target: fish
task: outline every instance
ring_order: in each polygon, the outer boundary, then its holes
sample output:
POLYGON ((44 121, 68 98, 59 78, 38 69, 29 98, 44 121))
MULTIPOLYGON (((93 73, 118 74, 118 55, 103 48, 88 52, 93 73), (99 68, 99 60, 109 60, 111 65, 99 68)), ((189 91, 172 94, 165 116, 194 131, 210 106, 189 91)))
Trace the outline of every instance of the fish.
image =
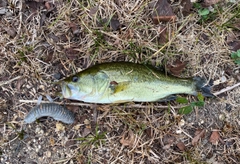
POLYGON ((24 122, 27 123, 31 123, 35 121, 37 119, 42 117, 46 117, 46 116, 54 118, 54 119, 62 122, 67 124, 71 124, 74 123, 75 117, 74 118, 74 113, 69 110, 66 108, 60 105, 53 103, 43 103, 38 105, 33 108, 32 109, 27 115, 24 119, 24 122))
POLYGON ((197 95, 199 91, 206 97, 211 97, 215 96, 211 92, 211 87, 206 84, 206 80, 200 77, 196 77, 183 79, 168 75, 152 66, 147 65, 128 62, 110 62, 95 65, 75 74, 68 77, 58 82, 61 86, 61 93, 63 98, 91 103, 108 104, 114 103, 137 102, 156 102, 169 99, 171 95, 182 94, 197 95))

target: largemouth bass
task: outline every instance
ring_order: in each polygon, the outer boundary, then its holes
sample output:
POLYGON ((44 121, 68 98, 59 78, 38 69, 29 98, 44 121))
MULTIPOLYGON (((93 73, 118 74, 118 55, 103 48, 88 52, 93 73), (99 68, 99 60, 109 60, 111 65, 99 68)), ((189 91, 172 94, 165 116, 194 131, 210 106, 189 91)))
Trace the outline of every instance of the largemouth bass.
POLYGON ((178 94, 184 94, 197 95, 198 92, 202 92, 204 96, 212 97, 209 86, 205 84, 205 80, 199 77, 196 77, 192 79, 182 79, 170 76, 167 76, 162 72, 150 66, 140 64, 125 62, 117 62, 115 63, 106 63, 95 65, 78 73, 67 78, 59 82, 61 84, 62 92, 62 97, 69 99, 76 100, 93 103, 114 103, 133 102, 155 102, 168 97, 168 96, 178 94))

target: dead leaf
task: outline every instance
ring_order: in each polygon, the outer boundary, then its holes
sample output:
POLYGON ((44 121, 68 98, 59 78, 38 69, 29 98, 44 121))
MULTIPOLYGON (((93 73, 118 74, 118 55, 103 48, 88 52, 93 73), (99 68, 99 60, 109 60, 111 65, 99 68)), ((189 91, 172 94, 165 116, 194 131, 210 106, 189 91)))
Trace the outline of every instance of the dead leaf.
POLYGON ((176 139, 176 138, 170 135, 165 135, 163 138, 163 145, 164 143, 163 149, 165 150, 170 149, 170 148, 173 144, 176 139))
POLYGON ((56 131, 64 131, 65 130, 65 126, 61 123, 57 122, 56 125, 56 131))
POLYGON ((149 138, 152 138, 153 136, 153 129, 152 128, 148 128, 144 131, 146 132, 146 136, 149 138))
POLYGON ((23 78, 21 78, 17 80, 16 87, 18 91, 21 91, 21 86, 25 83, 25 79, 23 78))
POLYGON ((234 40, 236 41, 229 42, 228 45, 230 46, 230 50, 235 51, 239 50, 240 48, 240 40, 234 40))
POLYGON ((182 11, 184 16, 185 16, 189 15, 191 10, 193 6, 191 2, 191 0, 182 0, 181 3, 182 9, 183 7, 182 11))
POLYGON ((80 52, 76 50, 72 47, 65 49, 64 51, 67 57, 71 60, 73 60, 77 58, 77 54, 80 52))
POLYGON ((76 35, 80 33, 80 28, 77 26, 78 25, 72 22, 69 22, 68 25, 70 28, 73 34, 76 35))
POLYGON ((123 146, 127 146, 132 147, 136 144, 136 137, 132 131, 133 130, 129 130, 129 132, 125 132, 122 137, 120 141, 120 142, 123 146))
POLYGON ((165 44, 169 39, 168 38, 168 34, 167 27, 163 25, 160 25, 158 29, 159 35, 159 41, 158 39, 159 43, 160 44, 165 44))
POLYGON ((221 0, 204 0, 204 2, 202 4, 203 7, 208 7, 215 4, 219 2, 221 0))
POLYGON ((106 111, 110 111, 111 110, 110 105, 100 105, 102 106, 97 106, 97 110, 105 112, 106 111))
POLYGON ((49 50, 49 52, 48 50, 43 59, 43 61, 47 63, 51 63, 53 58, 54 52, 53 50, 49 50))
POLYGON ((76 112, 77 113, 79 109, 79 106, 71 105, 66 105, 67 109, 68 109, 73 112, 75 113, 76 112))
POLYGON ((86 137, 88 135, 92 132, 92 129, 90 128, 84 128, 82 135, 81 133, 82 137, 86 137))
POLYGON ((49 33, 47 36, 53 40, 55 44, 56 43, 59 42, 60 38, 53 33, 49 33))
POLYGON ((47 10, 50 10, 51 8, 51 4, 49 2, 45 2, 45 6, 47 10))
POLYGON ((218 131, 213 131, 210 137, 209 142, 210 142, 215 145, 217 145, 220 139, 220 136, 218 131))
POLYGON ((120 23, 118 19, 114 18, 113 17, 110 21, 110 27, 114 30, 112 31, 116 31, 120 29, 120 23))
POLYGON ((95 15, 97 13, 98 9, 98 7, 96 6, 91 8, 90 7, 89 13, 91 16, 95 15))
POLYGON ((168 144, 164 146, 163 145, 162 149, 167 150, 171 148, 171 146, 172 145, 168 144))
POLYGON ((133 29, 127 29, 126 32, 122 38, 125 39, 132 39, 134 37, 134 33, 133 29))
POLYGON ((170 5, 167 1, 168 0, 158 0, 153 10, 152 17, 154 25, 155 24, 160 24, 158 23, 162 21, 164 22, 175 21, 176 19, 176 15, 174 14, 170 5))
POLYGON ((171 136, 165 136, 168 138, 166 140, 168 144, 172 145, 175 140, 175 137, 171 136))
POLYGON ((186 150, 186 147, 184 143, 180 141, 180 142, 177 143, 177 148, 178 146, 179 150, 184 151, 186 150))
POLYGON ((199 129, 195 132, 195 136, 192 140, 192 145, 195 146, 198 142, 199 140, 205 136, 206 130, 204 129, 199 129))
POLYGON ((16 30, 14 28, 10 27, 6 28, 4 28, 4 29, 11 38, 14 38, 17 34, 16 30))
POLYGON ((178 60, 174 61, 173 65, 168 64, 167 67, 167 68, 170 72, 172 74, 178 76, 180 75, 186 66, 187 64, 187 62, 183 62, 177 59, 178 60))
POLYGON ((68 40, 68 39, 65 34, 63 34, 59 36, 60 40, 63 42, 67 42, 68 40))
MULTIPOLYGON (((77 154, 75 158, 76 158, 78 164, 86 164, 87 163, 86 156, 82 154, 77 154)), ((88 159, 88 158, 87 157, 87 159, 88 159)))
POLYGON ((65 144, 64 146, 68 148, 74 146, 76 142, 75 140, 68 140, 65 144))
POLYGON ((43 2, 29 1, 25 1, 26 4, 29 8, 32 13, 35 13, 38 9, 39 8, 41 7, 39 6, 45 6, 43 2))
POLYGON ((55 142, 54 138, 52 137, 50 137, 49 142, 51 146, 54 146, 55 142))

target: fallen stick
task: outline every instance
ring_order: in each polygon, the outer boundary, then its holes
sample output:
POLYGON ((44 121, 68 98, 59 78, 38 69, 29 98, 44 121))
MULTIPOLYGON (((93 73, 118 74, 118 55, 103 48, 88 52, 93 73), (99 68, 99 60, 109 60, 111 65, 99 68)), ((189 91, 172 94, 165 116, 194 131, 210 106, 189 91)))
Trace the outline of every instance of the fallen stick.
POLYGON ((239 86, 240 86, 240 83, 238 83, 232 86, 228 87, 227 87, 217 92, 213 93, 215 96, 220 95, 220 94, 233 89, 239 86))
MULTIPOLYGON (((82 106, 86 106, 90 107, 96 104, 82 103, 78 102, 80 103, 70 103, 54 102, 57 104, 61 104, 59 105, 65 104, 65 105, 82 106)), ((215 96, 220 95, 220 94, 233 89, 239 86, 240 86, 240 83, 238 83, 230 87, 225 88, 217 92, 213 93, 215 96)), ((148 105, 134 104, 127 105, 129 104, 125 105, 120 105, 120 107, 131 108, 149 108, 149 106, 148 105)), ((36 100, 19 100, 20 103, 37 103, 40 101, 36 100)), ((160 106, 158 105, 153 107, 163 109, 167 109, 170 107, 168 106, 160 106)), ((41 101, 41 103, 51 103, 48 101, 41 101)), ((184 106, 182 106, 175 106, 172 108, 180 108, 184 106)), ((14 80, 13 78, 12 80, 14 80)))
MULTIPOLYGON (((75 103, 73 102, 69 103, 57 102, 53 102, 60 105, 66 105, 81 106, 85 106, 90 107, 94 105, 96 104, 84 103, 75 103)), ((149 106, 148 105, 134 104, 128 104, 130 105, 126 104, 128 105, 121 105, 118 107, 133 108, 149 108, 149 106)), ((20 103, 38 103, 38 100, 19 100, 20 103)), ((170 107, 168 106, 163 106, 155 105, 157 106, 153 106, 151 107, 162 109, 167 109, 170 107)), ((52 102, 46 101, 41 101, 41 103, 50 103, 52 102)), ((175 106, 172 108, 180 108, 184 106, 182 106, 175 106)), ((114 104, 109 104, 110 106, 114 104)), ((102 105, 104 105, 103 103, 102 105)), ((114 105, 116 105, 115 103, 114 105)))
POLYGON ((11 83, 12 82, 22 77, 23 76, 18 76, 14 78, 7 81, 0 81, 0 86, 11 83))

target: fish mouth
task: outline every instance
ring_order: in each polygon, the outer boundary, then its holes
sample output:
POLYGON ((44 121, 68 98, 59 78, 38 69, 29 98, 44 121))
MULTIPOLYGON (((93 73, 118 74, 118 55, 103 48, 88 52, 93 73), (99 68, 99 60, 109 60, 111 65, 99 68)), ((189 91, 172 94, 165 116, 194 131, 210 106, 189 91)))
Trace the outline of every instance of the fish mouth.
POLYGON ((64 82, 62 82, 61 85, 62 90, 62 94, 64 98, 70 98, 72 96, 71 87, 69 86, 70 85, 64 82))

